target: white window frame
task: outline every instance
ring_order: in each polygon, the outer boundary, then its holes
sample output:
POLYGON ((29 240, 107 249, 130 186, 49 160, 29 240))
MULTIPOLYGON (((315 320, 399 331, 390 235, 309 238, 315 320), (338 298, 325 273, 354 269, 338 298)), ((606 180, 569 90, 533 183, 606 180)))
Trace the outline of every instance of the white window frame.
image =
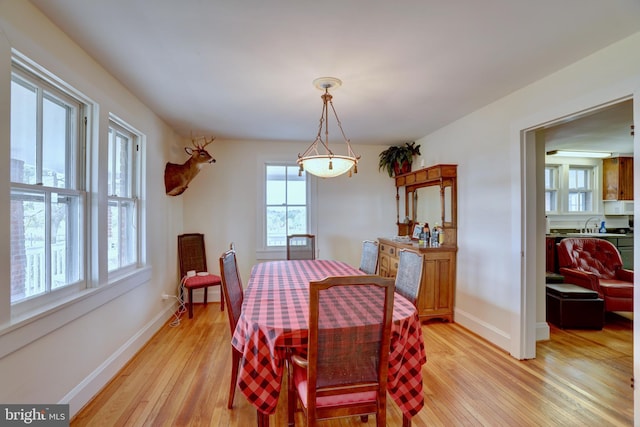
MULTIPOLYGON (((262 158, 258 160, 260 173, 258 176, 258 189, 259 200, 261 208, 260 215, 258 215, 256 227, 259 234, 259 239, 257 239, 256 256, 256 260, 269 260, 286 259, 286 244, 283 246, 267 246, 266 237, 266 174, 267 166, 279 166, 298 167, 296 162, 262 158)), ((304 172, 306 176, 307 212, 307 229, 309 234, 317 234, 316 208, 317 192, 317 181, 315 177, 304 172)))
MULTIPOLYGON (((108 208, 113 204, 120 206, 129 204, 133 206, 132 219, 134 229, 133 233, 127 233, 129 241, 130 250, 133 251, 133 258, 130 262, 124 261, 119 255, 118 266, 108 271, 110 277, 115 277, 133 271, 141 265, 141 229, 140 225, 142 221, 140 210, 141 174, 141 156, 143 135, 138 131, 124 121, 111 114, 109 120, 109 132, 108 145, 112 144, 111 132, 115 132, 128 139, 131 145, 130 161, 128 173, 128 177, 127 194, 108 194, 108 208)), ((110 169, 113 159, 109 157, 108 162, 108 169, 110 169)), ((115 185, 115 177, 111 177, 112 183, 112 190, 115 185)), ((123 250, 122 246, 117 253, 121 255, 123 250)), ((125 243, 120 240, 121 246, 125 243)), ((109 239, 107 238, 107 245, 109 245, 109 239)), ((115 155, 115 151, 111 154, 115 155)))
POLYGON ((556 165, 545 165, 545 176, 548 170, 552 175, 553 186, 547 187, 545 178, 545 208, 546 206, 546 200, 547 194, 551 200, 553 199, 556 209, 554 210, 545 210, 547 214, 553 214, 558 213, 560 200, 559 195, 560 168, 556 165))
POLYGON ((590 214, 595 212, 596 210, 597 203, 594 189, 596 181, 596 172, 595 167, 582 165, 568 165, 567 178, 566 212, 573 214, 590 214), (573 194, 582 194, 591 199, 590 209, 571 211, 569 209, 569 196, 573 194), (577 171, 586 172, 587 180, 588 181, 584 187, 570 187, 570 177, 571 171, 577 171))
MULTIPOLYGON (((51 219, 48 212, 45 216, 45 250, 46 276, 44 293, 18 300, 11 304, 11 316, 20 316, 74 295, 88 287, 86 238, 88 226, 87 219, 88 202, 86 188, 84 156, 86 152, 87 122, 92 105, 89 101, 72 88, 39 71, 15 56, 12 61, 12 77, 38 90, 38 101, 43 100, 41 92, 45 91, 66 104, 75 106, 75 119, 68 124, 75 138, 66 154, 72 159, 66 164, 65 179, 65 188, 51 187, 45 185, 40 178, 40 167, 37 168, 37 178, 35 184, 11 182, 11 193, 23 191, 43 195, 47 212, 49 203, 54 203, 59 195, 79 200, 80 208, 76 216, 77 234, 74 239, 79 245, 71 255, 67 261, 76 265, 79 270, 79 279, 54 290, 51 285, 52 263, 51 246, 46 243, 49 238, 49 223, 51 219)), ((41 145, 43 128, 39 121, 36 124, 37 146, 41 145)))
POLYGON ((600 215, 599 208, 602 204, 601 187, 601 167, 598 162, 591 159, 586 159, 568 158, 558 161, 554 159, 549 163, 550 158, 546 158, 545 169, 553 168, 557 168, 558 173, 557 190, 557 211, 545 211, 545 215, 551 215, 554 220, 565 221, 579 220, 586 216, 600 215), (586 191, 591 192, 592 202, 591 211, 569 211, 569 194, 571 190, 569 188, 569 170, 574 168, 590 170, 591 178, 590 186, 586 191))

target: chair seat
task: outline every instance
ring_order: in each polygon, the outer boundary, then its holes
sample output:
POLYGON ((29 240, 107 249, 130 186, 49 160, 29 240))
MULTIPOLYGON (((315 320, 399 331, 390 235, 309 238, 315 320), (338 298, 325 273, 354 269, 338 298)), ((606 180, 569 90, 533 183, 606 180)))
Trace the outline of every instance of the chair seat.
MULTIPOLYGON (((375 391, 365 392, 343 394, 328 396, 317 397, 317 408, 326 408, 336 406, 341 406, 347 404, 376 403, 377 394, 375 391)), ((294 369, 294 380, 297 391, 301 401, 304 406, 307 407, 307 375, 306 370, 296 366, 294 369)))
POLYGON ((600 287, 602 291, 605 296, 614 297, 633 298, 634 287, 633 284, 629 284, 628 282, 612 279, 600 279, 600 287))
POLYGON ((197 276, 189 277, 187 278, 184 283, 185 288, 189 288, 194 289, 211 286, 220 285, 221 283, 221 277, 213 274, 208 275, 204 276, 195 275, 197 276))

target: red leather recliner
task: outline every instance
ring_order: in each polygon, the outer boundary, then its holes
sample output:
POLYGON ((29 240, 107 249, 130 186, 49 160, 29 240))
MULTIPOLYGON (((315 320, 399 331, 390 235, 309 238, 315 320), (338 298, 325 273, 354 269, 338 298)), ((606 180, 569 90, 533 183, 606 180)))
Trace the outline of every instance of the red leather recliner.
POLYGON ((559 271, 566 283, 570 283, 597 291, 600 297, 604 299, 605 305, 605 311, 633 311, 633 290, 634 272, 623 268, 622 259, 616 247, 609 241, 597 238, 565 238, 558 243, 558 251, 559 271))

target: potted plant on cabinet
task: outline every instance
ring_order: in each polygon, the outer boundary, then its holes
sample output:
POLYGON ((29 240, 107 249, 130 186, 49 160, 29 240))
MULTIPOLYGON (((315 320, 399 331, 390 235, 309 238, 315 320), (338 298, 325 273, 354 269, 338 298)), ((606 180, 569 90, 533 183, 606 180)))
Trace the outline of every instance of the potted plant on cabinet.
POLYGON ((414 156, 421 155, 420 150, 420 145, 415 146, 415 142, 410 142, 397 146, 392 146, 383 151, 379 155, 379 170, 386 170, 390 177, 411 171, 411 166, 414 156))

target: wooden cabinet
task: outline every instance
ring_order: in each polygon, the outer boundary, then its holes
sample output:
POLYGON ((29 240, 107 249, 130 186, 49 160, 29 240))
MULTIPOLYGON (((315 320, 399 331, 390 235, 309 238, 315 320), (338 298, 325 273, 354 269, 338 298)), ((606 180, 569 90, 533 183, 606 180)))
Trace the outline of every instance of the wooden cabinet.
POLYGON ((437 222, 444 230, 444 244, 450 246, 457 246, 457 165, 447 164, 441 164, 424 168, 404 174, 395 177, 396 193, 396 220, 398 227, 398 236, 412 236, 413 228, 416 224, 422 225, 427 222, 434 226, 437 222), (405 203, 400 203, 401 193, 405 203))
POLYGON ((433 226, 437 223, 443 228, 444 240, 439 247, 418 248, 417 243, 413 243, 408 238, 404 240, 379 238, 379 275, 386 277, 395 277, 398 269, 398 250, 405 248, 420 252, 424 258, 422 280, 417 300, 417 306, 420 319, 425 320, 437 318, 453 322, 456 278, 457 236, 457 165, 449 164, 440 164, 395 176, 398 236, 411 236, 413 227, 428 222, 433 226), (404 203, 400 203, 401 195, 404 199, 404 203), (401 213, 404 220, 400 223, 401 213))
POLYGON ((391 244, 384 243, 383 241, 379 241, 379 250, 378 252, 379 256, 378 263, 379 275, 383 277, 394 277, 396 276, 398 264, 397 247, 391 244))
POLYGON ((603 159, 603 200, 633 200, 633 157, 617 157, 613 158, 603 159))
POLYGON ((455 291, 456 257, 456 247, 450 246, 443 246, 435 248, 425 248, 419 249, 416 244, 397 242, 390 239, 379 238, 379 274, 384 277, 395 277, 398 266, 398 251, 404 247, 421 253, 424 258, 422 280, 417 300, 417 307, 420 320, 439 319, 453 322, 453 315, 455 291))

